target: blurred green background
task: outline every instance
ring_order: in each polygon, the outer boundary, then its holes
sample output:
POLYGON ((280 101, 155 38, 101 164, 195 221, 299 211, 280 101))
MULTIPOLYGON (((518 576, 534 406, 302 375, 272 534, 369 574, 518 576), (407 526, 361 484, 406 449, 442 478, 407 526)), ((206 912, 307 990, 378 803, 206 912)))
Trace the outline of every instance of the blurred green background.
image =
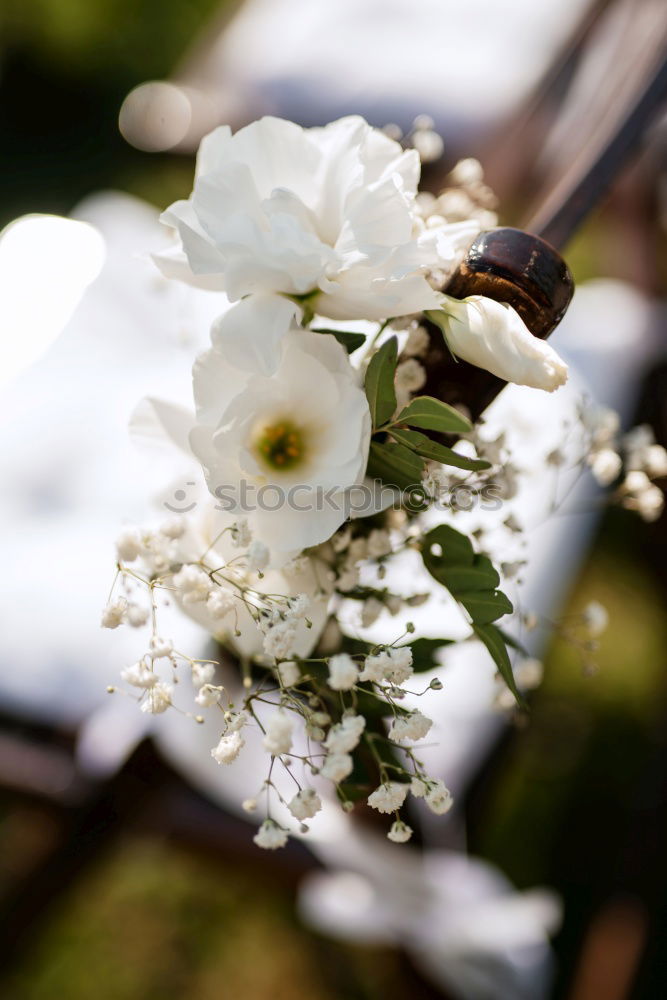
MULTIPOLYGON (((667 623, 660 556, 665 526, 647 526, 625 511, 607 513, 565 612, 576 613, 592 598, 608 606, 612 624, 602 639, 596 676, 583 676, 579 658, 560 640, 550 642, 544 685, 534 698, 530 724, 510 731, 470 796, 470 849, 498 864, 518 886, 553 885, 565 899, 565 923, 556 943, 561 968, 559 994, 563 995, 597 906, 616 891, 638 898, 653 920, 656 940, 663 940, 667 859, 653 842, 658 830, 664 838, 664 777, 667 743, 665 682, 667 623), (649 875, 639 863, 645 850, 652 859, 649 875)), ((225 996, 267 1000, 358 998, 368 1000, 405 996, 405 960, 390 951, 327 942, 298 924, 290 890, 268 881, 258 894, 252 870, 196 858, 164 838, 128 836, 60 906, 3 993, 10 1000, 176 1000, 225 996)), ((164 205, 189 191, 193 162, 180 156, 142 153, 128 146, 117 131, 117 114, 124 96, 139 82, 168 75, 188 44, 220 8, 219 0, 5 0, 0 10, 0 225, 29 211, 66 213, 87 193, 112 186, 164 205)), ((2 807, 0 827, 0 884, 16 878, 26 857, 50 837, 29 808, 7 802, 2 807)), ((595 249, 608 238, 611 221, 602 211, 586 227, 569 254, 578 280, 595 275, 595 249)), ((663 953, 654 945, 644 964, 635 997, 667 996, 663 953)))

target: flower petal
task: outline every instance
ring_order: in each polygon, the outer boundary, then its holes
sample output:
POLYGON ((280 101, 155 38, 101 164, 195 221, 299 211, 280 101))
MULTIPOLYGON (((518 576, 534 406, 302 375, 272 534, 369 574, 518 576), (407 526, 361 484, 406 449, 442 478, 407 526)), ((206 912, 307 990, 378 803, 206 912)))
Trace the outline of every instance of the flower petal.
POLYGON ((442 330, 448 346, 454 355, 494 374, 506 381, 553 392, 567 381, 568 367, 550 345, 531 334, 516 311, 510 306, 483 296, 471 296, 463 301, 445 296, 443 311, 428 315, 442 330))

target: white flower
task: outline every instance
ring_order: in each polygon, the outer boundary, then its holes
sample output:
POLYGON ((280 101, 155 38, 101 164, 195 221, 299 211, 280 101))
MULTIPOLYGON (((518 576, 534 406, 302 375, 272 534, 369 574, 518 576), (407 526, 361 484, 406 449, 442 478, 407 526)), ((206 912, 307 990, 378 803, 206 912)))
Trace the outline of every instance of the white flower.
POLYGON ((517 686, 523 690, 533 690, 539 687, 542 682, 544 671, 543 663, 539 660, 534 658, 527 658, 520 661, 514 668, 514 675, 517 686))
POLYGON ((284 847, 288 839, 288 833, 271 820, 267 819, 263 823, 254 837, 253 840, 256 845, 264 849, 273 850, 284 847))
POLYGON ((421 168, 416 150, 407 151, 359 117, 346 117, 321 128, 304 129, 288 121, 266 117, 232 135, 228 126, 219 127, 202 140, 198 156, 194 190, 189 200, 176 202, 162 215, 162 222, 177 229, 183 246, 155 257, 164 275, 225 291, 232 302, 259 291, 301 295, 316 293, 315 308, 320 315, 342 319, 383 319, 437 308, 438 297, 424 276, 428 267, 449 272, 480 229, 475 222, 419 229, 414 201, 421 168))
POLYGON ((278 665, 278 673, 282 684, 286 687, 290 687, 298 684, 301 679, 301 672, 297 663, 293 661, 286 661, 278 665))
POLYGON ((297 793, 288 804, 289 811, 298 820, 302 821, 314 817, 321 810, 322 806, 321 799, 314 789, 310 788, 304 788, 297 793))
POLYGON ((425 796, 425 800, 430 810, 437 815, 442 815, 449 811, 453 804, 453 799, 450 792, 441 780, 428 782, 428 790, 425 796))
POLYGON ((658 519, 662 512, 665 503, 662 491, 656 486, 652 484, 649 488, 645 489, 637 498, 637 509, 639 514, 642 519, 649 523, 658 519))
POLYGON ((311 602, 309 597, 306 594, 300 593, 293 597, 288 599, 288 609, 286 613, 289 618, 299 619, 304 617, 310 608, 311 602))
POLYGON ((333 726, 327 735, 324 745, 332 755, 346 754, 357 747, 366 725, 365 717, 358 715, 353 716, 344 716, 340 723, 333 726))
POLYGON ((391 813, 396 811, 403 805, 409 789, 410 785, 394 782, 386 782, 373 791, 367 800, 368 805, 380 812, 385 813, 391 813))
MULTIPOLYGON (((332 587, 325 564, 319 559, 304 557, 289 575, 285 566, 282 570, 267 570, 261 581, 246 579, 245 568, 241 569, 238 584, 250 584, 259 595, 277 595, 296 599, 297 611, 303 606, 299 595, 306 595, 309 601, 308 617, 312 627, 303 619, 290 618, 287 628, 273 631, 271 619, 263 620, 261 629, 245 602, 224 588, 214 585, 206 602, 183 602, 178 593, 177 598, 188 615, 245 659, 266 659, 266 654, 279 659, 290 659, 294 656, 308 657, 317 642, 327 620, 328 594, 332 587)), ((233 520, 216 513, 211 522, 207 522, 202 511, 193 523, 193 529, 204 528, 196 541, 198 555, 208 549, 207 562, 211 569, 218 568, 238 556, 229 531, 223 531, 233 520)), ((282 601, 279 608, 284 609, 286 605, 282 601)))
POLYGON ((263 648, 266 654, 278 660, 287 658, 295 652, 295 644, 297 636, 297 622, 293 620, 280 621, 271 627, 269 629, 264 637, 263 644, 263 648))
POLYGON ((202 707, 211 707, 219 702, 222 694, 221 690, 209 683, 205 682, 200 688, 195 698, 196 703, 202 707))
POLYGON ((412 356, 420 357, 426 354, 430 346, 430 338, 427 329, 420 325, 416 325, 411 329, 406 343, 403 349, 403 355, 407 357, 412 356))
POLYGON ((172 640, 162 638, 154 635, 149 642, 151 656, 156 659, 171 657, 173 654, 173 644, 172 640))
POLYGON ((141 704, 141 710, 146 713, 151 714, 160 714, 166 711, 168 707, 172 704, 171 700, 173 691, 173 687, 162 682, 158 682, 149 689, 146 697, 141 704))
POLYGON ((123 669, 121 672, 121 678, 127 683, 138 688, 148 689, 156 685, 159 679, 156 673, 143 661, 139 661, 131 666, 123 669))
MULTIPOLYGON (((368 455, 371 424, 367 400, 342 346, 331 336, 285 328, 280 365, 272 376, 247 374, 231 367, 222 351, 215 347, 199 357, 194 367, 193 380, 197 417, 189 438, 192 450, 203 466, 209 490, 221 500, 223 508, 231 512, 250 502, 252 508, 249 517, 254 537, 269 546, 277 566, 293 553, 327 540, 347 517, 346 492, 363 481, 368 455)), ((240 305, 250 310, 251 300, 240 305)))
POLYGON ((220 764, 231 764, 238 756, 245 742, 239 731, 234 731, 222 737, 217 745, 211 751, 211 756, 220 764))
POLYGON ((321 776, 337 783, 349 776, 353 769, 353 761, 351 756, 347 753, 331 753, 327 757, 320 771, 321 776))
POLYGON ((606 608, 599 602, 594 600, 589 602, 583 610, 583 616, 585 624, 591 636, 596 637, 600 635, 606 630, 609 620, 609 615, 606 608))
POLYGON ((606 486, 613 482, 620 473, 622 466, 622 461, 619 455, 615 451, 610 448, 604 448, 589 456, 588 461, 593 475, 598 483, 603 486, 606 486))
POLYGON ((173 576, 173 585, 180 592, 185 603, 194 603, 202 601, 206 601, 212 588, 212 584, 208 575, 198 566, 186 564, 173 576))
POLYGON ((176 540, 180 538, 184 535, 186 528, 186 524, 182 515, 177 515, 168 519, 161 524, 159 530, 164 536, 172 540, 176 540))
POLYGON ((395 376, 395 386, 397 398, 397 402, 399 409, 406 405, 409 401, 411 396, 418 390, 423 387, 426 381, 426 372, 422 364, 414 358, 408 358, 398 364, 395 376))
POLYGON ((387 835, 388 839, 396 843, 404 843, 410 840, 413 832, 412 828, 400 820, 396 820, 392 825, 387 835))
POLYGON ((102 627, 113 629, 117 628, 124 620, 128 607, 128 603, 126 599, 121 597, 113 601, 109 602, 103 610, 101 618, 101 623, 102 627))
POLYGON ((367 656, 364 662, 364 668, 358 679, 378 683, 386 680, 395 685, 400 685, 412 675, 412 652, 409 646, 390 648, 377 654, 367 656))
POLYGON ((212 663, 198 663, 194 662, 191 668, 191 676, 193 685, 198 689, 210 683, 213 679, 215 675, 215 665, 212 663))
POLYGON ((289 715, 282 711, 277 711, 270 716, 266 725, 266 732, 263 741, 263 745, 268 752, 275 756, 289 753, 292 745, 292 740, 293 722, 289 715))
POLYGON ((130 604, 127 609, 126 617, 129 624, 134 627, 141 627, 148 621, 150 614, 149 610, 146 608, 136 604, 130 604))
POLYGON ((644 467, 650 476, 656 478, 661 478, 667 476, 667 449, 658 444, 652 444, 646 450, 644 457, 644 467))
POLYGON ((350 654, 343 653, 332 656, 329 660, 328 667, 329 671, 328 684, 333 690, 342 691, 349 690, 354 686, 357 681, 359 672, 355 663, 349 655, 350 654))
POLYGON ((442 329, 448 346, 454 355, 494 374, 507 381, 552 392, 567 381, 568 367, 547 343, 531 334, 516 311, 508 305, 483 296, 470 296, 462 301, 447 297, 440 313, 429 313, 429 317, 442 329))
POLYGON ((266 568, 270 560, 270 553, 268 547, 262 542, 257 539, 251 543, 247 553, 248 563, 249 569, 257 571, 261 571, 266 568))
POLYGON ((218 619, 225 617, 228 613, 234 609, 234 598, 232 593, 221 588, 217 587, 209 593, 206 603, 206 608, 213 618, 218 619))
POLYGON ((119 560, 126 562, 132 562, 138 557, 142 550, 142 542, 140 533, 135 527, 125 527, 116 538, 116 548, 119 560))
POLYGON ((408 714, 399 716, 393 720, 389 735, 392 740, 418 740, 424 738, 428 733, 433 723, 417 709, 408 714))

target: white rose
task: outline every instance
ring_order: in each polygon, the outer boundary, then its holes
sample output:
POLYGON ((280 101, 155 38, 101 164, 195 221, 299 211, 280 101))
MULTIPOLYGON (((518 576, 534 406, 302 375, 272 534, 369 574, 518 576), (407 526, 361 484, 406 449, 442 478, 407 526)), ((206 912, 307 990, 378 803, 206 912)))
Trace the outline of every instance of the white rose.
POLYGON ((567 381, 568 366, 546 342, 532 335, 516 311, 508 305, 483 296, 471 296, 463 300, 445 297, 442 311, 436 313, 430 312, 429 316, 442 330, 449 348, 455 356, 486 370, 506 381, 549 391, 555 390, 567 381))
POLYGON ((232 302, 259 291, 302 296, 314 293, 313 304, 319 314, 340 319, 382 319, 437 308, 439 299, 425 277, 427 269, 451 270, 480 229, 473 221, 423 228, 415 213, 415 196, 421 168, 416 150, 406 150, 358 116, 340 119, 322 128, 304 129, 289 121, 266 117, 232 134, 228 126, 218 127, 201 142, 192 197, 175 203, 161 216, 164 223, 177 229, 182 245, 154 258, 166 276, 180 278, 198 286, 224 290, 232 302))
POLYGON ((191 449, 202 465, 210 491, 221 501, 224 510, 247 515, 253 537, 269 546, 274 566, 283 562, 293 553, 327 540, 346 518, 346 491, 363 481, 369 449, 371 423, 367 400, 343 348, 330 336, 303 331, 289 324, 282 339, 282 356, 274 375, 251 374, 232 367, 222 352, 214 348, 200 356, 194 366, 193 379, 197 416, 189 437, 191 449))

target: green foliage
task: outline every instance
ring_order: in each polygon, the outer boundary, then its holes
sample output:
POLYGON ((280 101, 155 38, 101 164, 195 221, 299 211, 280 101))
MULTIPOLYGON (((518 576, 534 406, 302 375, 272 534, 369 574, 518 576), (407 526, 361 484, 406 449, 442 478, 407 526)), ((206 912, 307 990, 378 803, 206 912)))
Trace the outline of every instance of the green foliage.
POLYGON ((519 703, 520 696, 516 688, 506 647, 515 643, 492 622, 513 611, 512 604, 504 593, 497 589, 500 577, 487 556, 475 553, 472 544, 468 538, 448 525, 439 525, 424 536, 422 547, 422 558, 429 573, 452 594, 455 599, 464 607, 471 619, 475 635, 482 641, 494 660, 502 677, 519 703))
POLYGON ((421 483, 424 469, 423 460, 413 451, 402 444, 383 443, 372 441, 370 447, 368 470, 369 476, 379 479, 388 485, 403 489, 409 489, 421 483))
POLYGON ((355 332, 323 328, 311 328, 311 332, 322 334, 331 335, 344 347, 348 354, 352 353, 364 344, 366 340, 366 335, 355 332))
POLYGON ((396 419, 396 423, 403 423, 409 426, 447 433, 466 433, 472 430, 472 425, 469 420, 453 407, 433 397, 427 396, 420 396, 413 399, 401 412, 396 419))
POLYGON ((368 366, 365 379, 365 390, 368 401, 374 430, 390 420, 396 408, 397 403, 394 385, 394 379, 398 354, 398 344, 397 337, 393 336, 385 342, 373 356, 368 366))
POLYGON ((393 438, 422 457, 440 462, 441 464, 453 466, 468 471, 479 471, 490 468, 490 463, 480 459, 471 459, 456 452, 450 448, 432 440, 427 436, 415 431, 400 429, 392 427, 389 432, 393 438))
POLYGON ((412 651, 413 657, 413 668, 416 673, 422 673, 436 668, 439 664, 436 654, 441 648, 453 644, 456 640, 441 638, 436 639, 428 638, 419 638, 408 644, 412 651))
POLYGON ((524 706, 523 700, 515 684, 511 663, 507 651, 503 634, 497 627, 491 624, 475 624, 473 626, 474 633, 484 644, 494 660, 500 674, 519 705, 524 706))

